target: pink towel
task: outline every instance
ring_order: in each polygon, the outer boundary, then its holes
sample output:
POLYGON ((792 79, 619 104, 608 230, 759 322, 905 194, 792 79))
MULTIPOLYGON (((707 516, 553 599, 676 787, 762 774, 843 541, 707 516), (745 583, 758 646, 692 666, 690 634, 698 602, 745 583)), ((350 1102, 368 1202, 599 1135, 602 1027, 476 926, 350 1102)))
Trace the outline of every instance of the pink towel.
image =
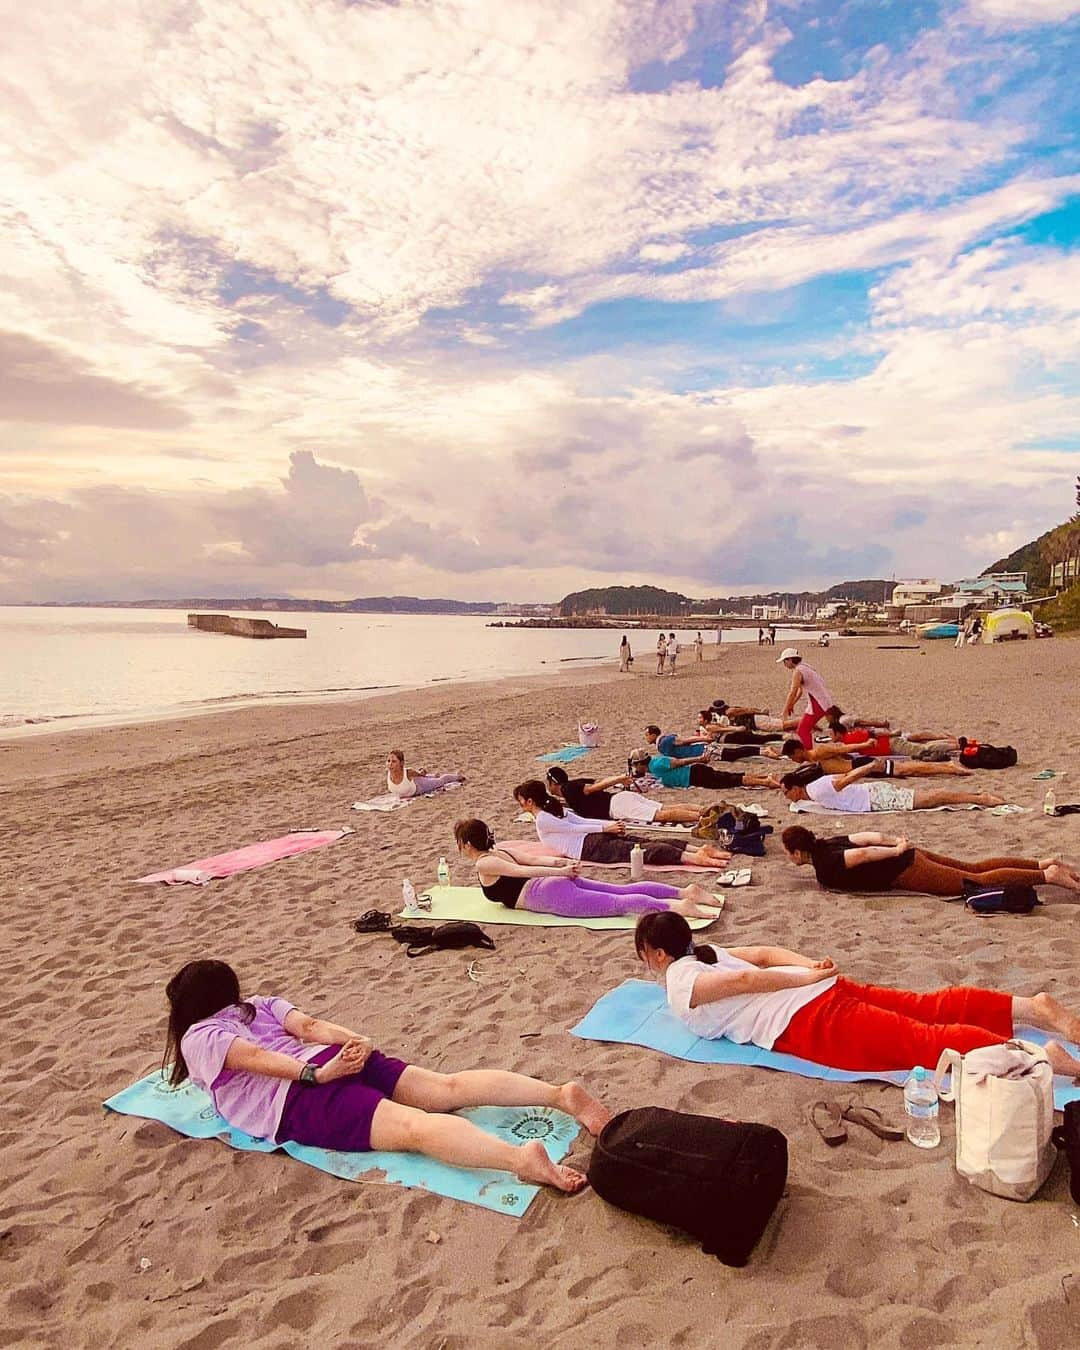
POLYGON ((222 854, 197 860, 189 864, 150 874, 137 879, 138 884, 162 882, 169 884, 185 883, 200 885, 212 879, 225 877, 335 842, 351 831, 339 829, 319 831, 296 831, 285 836, 256 843, 222 854))

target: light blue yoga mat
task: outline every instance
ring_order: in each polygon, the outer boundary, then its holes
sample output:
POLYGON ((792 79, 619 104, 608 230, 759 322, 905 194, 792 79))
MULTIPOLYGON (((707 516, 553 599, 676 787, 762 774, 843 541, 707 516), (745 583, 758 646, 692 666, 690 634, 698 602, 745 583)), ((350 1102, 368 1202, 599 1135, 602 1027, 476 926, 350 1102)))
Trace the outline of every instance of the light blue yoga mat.
POLYGON ((536 756, 537 760, 543 762, 571 762, 590 752, 588 747, 571 745, 560 749, 536 756))
MULTIPOLYGON (((883 1081, 902 1086, 910 1071, 879 1070, 849 1071, 836 1069, 749 1044, 739 1044, 725 1039, 711 1040, 696 1036, 670 1010, 660 987, 642 980, 629 980, 603 996, 570 1032, 578 1038, 643 1046, 690 1062, 762 1067, 832 1082, 883 1081)), ((1054 1076, 1055 1106, 1060 1111, 1069 1100, 1080 1100, 1080 1089, 1068 1077, 1054 1076)), ((1019 1028, 1016 1035, 1041 1044, 1050 1038, 1045 1033, 1029 1028, 1019 1028)), ((1070 1046, 1072 1054, 1080 1055, 1080 1050, 1070 1046)))
MULTIPOLYGON (((103 1106, 116 1112, 159 1121, 182 1134, 195 1139, 219 1138, 236 1150, 271 1152, 279 1149, 300 1161, 344 1180, 364 1181, 368 1173, 380 1171, 385 1175, 370 1180, 418 1188, 516 1217, 523 1216, 541 1187, 520 1182, 508 1172, 457 1167, 414 1154, 394 1152, 340 1152, 288 1142, 280 1145, 234 1129, 216 1112, 208 1094, 190 1082, 172 1090, 158 1070, 107 1100, 103 1106)), ((458 1113, 489 1133, 514 1145, 539 1139, 555 1162, 565 1157, 580 1128, 572 1117, 555 1109, 540 1107, 479 1107, 458 1113)))

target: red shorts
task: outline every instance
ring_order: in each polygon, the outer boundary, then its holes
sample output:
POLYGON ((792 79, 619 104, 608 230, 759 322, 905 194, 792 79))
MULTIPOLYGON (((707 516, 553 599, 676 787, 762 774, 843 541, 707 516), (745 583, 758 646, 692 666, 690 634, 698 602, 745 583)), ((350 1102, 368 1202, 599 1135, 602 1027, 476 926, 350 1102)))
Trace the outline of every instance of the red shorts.
POLYGON ((945 1048, 964 1053, 979 1047, 1006 1041, 1013 1035, 1012 996, 982 989, 957 987, 924 994, 853 983, 841 977, 831 989, 798 1011, 774 1045, 775 1050, 839 1069, 909 1069, 918 1064, 932 1069, 945 1048))
POLYGON ((809 750, 813 747, 813 733, 814 729, 825 715, 826 710, 821 708, 812 696, 807 695, 809 706, 808 710, 801 718, 797 728, 796 735, 805 748, 809 750))

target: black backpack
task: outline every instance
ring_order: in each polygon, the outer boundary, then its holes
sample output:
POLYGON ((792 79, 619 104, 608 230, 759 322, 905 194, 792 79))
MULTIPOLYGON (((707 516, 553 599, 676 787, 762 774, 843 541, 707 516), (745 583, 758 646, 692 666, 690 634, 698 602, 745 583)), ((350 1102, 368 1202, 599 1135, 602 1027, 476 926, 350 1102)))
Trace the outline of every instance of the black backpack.
POLYGON ((744 1266, 764 1230, 785 1188, 788 1163, 786 1136, 770 1126, 719 1119, 654 1107, 627 1110, 613 1117, 597 1139, 588 1168, 588 1180, 598 1195, 613 1205, 682 1230, 701 1242, 703 1251, 731 1266, 744 1266))
POLYGON ((1000 886, 986 886, 965 878, 963 885, 965 907, 980 916, 1003 912, 1029 914, 1041 902, 1033 886, 1026 884, 1013 883, 1000 886))
POLYGON ((1004 769, 1014 766, 1017 762, 1017 751, 1011 746, 999 747, 982 743, 968 744, 964 738, 960 738, 960 762, 965 768, 1004 769))
POLYGON ((1063 1109, 1063 1124, 1053 1130, 1052 1138, 1057 1147, 1065 1152, 1070 1169, 1070 1192, 1074 1202, 1080 1206, 1080 1102, 1073 1101, 1066 1103, 1063 1109))

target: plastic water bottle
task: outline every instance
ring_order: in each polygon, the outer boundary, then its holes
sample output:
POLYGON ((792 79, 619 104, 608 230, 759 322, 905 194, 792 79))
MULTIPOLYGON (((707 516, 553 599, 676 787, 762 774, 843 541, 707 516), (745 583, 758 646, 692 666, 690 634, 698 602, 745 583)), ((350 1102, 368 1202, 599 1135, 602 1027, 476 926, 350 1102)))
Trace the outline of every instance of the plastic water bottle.
POLYGON ((406 915, 416 915, 420 912, 417 900, 417 894, 412 882, 409 878, 404 878, 402 886, 403 909, 406 915))
POLYGON ((935 1148, 940 1142, 938 1091, 933 1080, 922 1066, 916 1066, 904 1085, 904 1101, 906 1117, 906 1138, 919 1148, 935 1148))
POLYGON ((630 881, 641 881, 644 876, 644 850, 640 843, 635 843, 632 848, 630 854, 630 881))
POLYGON ((437 869, 437 878, 439 886, 449 886, 450 882, 450 871, 447 860, 445 856, 440 856, 437 869))
POLYGON ((1054 816, 1056 809, 1056 795, 1052 787, 1049 787, 1046 792, 1043 803, 1043 813, 1049 816, 1054 816))

